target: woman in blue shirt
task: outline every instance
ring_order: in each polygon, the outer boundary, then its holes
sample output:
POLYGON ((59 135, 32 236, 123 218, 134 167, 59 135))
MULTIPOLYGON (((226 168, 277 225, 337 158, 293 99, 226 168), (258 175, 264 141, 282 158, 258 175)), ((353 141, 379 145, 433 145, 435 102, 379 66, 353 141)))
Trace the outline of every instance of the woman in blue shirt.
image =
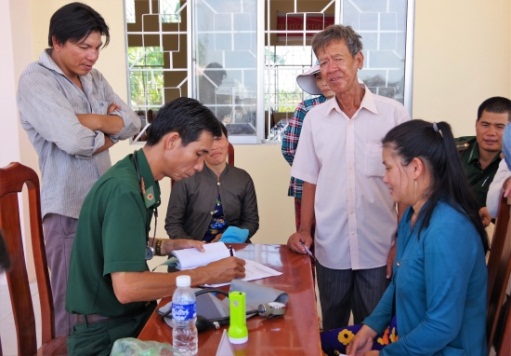
MULTIPOLYGON (((468 186, 455 146, 450 126, 446 122, 432 123, 420 120, 411 120, 390 130, 383 140, 383 160, 386 170, 384 179, 395 201, 409 206, 399 223, 396 258, 394 264, 392 281, 373 313, 365 319, 361 328, 352 340, 347 340, 346 353, 353 355, 487 355, 485 327, 487 286, 487 271, 485 261, 485 252, 488 247, 487 236, 478 213, 478 206, 468 186), (389 324, 395 314, 398 336, 390 337, 390 343, 377 352, 374 348, 382 338, 377 338, 389 324)), ((330 352, 327 338, 325 334, 324 341, 325 351, 330 352)))

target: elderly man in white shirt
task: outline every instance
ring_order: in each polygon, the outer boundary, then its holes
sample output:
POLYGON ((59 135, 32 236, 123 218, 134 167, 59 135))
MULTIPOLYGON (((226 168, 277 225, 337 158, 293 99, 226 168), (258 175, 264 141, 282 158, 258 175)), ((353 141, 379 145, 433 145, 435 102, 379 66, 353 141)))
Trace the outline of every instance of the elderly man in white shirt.
POLYGON ((315 244, 318 284, 323 320, 323 329, 327 330, 347 325, 351 309, 356 323, 360 323, 375 307, 388 284, 387 258, 393 245, 397 226, 397 211, 387 187, 383 181, 384 171, 381 140, 391 128, 411 118, 401 104, 394 100, 376 95, 358 81, 357 72, 363 65, 362 43, 351 27, 333 25, 313 37, 312 46, 319 61, 321 74, 335 94, 335 98, 313 108, 306 116, 291 173, 295 177, 304 181, 303 189, 301 222, 299 230, 288 238, 288 245, 294 252, 303 253, 312 243, 310 226, 315 213, 316 221, 315 244))

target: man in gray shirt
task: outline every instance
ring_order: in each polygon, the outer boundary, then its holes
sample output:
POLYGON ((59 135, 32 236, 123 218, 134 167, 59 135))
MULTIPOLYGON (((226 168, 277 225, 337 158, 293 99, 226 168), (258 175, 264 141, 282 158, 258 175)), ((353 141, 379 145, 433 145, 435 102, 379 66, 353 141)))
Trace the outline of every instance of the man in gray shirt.
POLYGON ((39 165, 42 177, 41 193, 43 222, 47 258, 50 270, 55 312, 56 336, 68 335, 74 322, 65 310, 65 303, 70 255, 78 217, 84 198, 94 183, 111 165, 108 149, 121 139, 126 139, 140 131, 140 119, 114 92, 102 74, 93 67, 99 56, 100 49, 109 43, 109 29, 102 16, 89 6, 79 3, 72 3, 62 7, 54 13, 50 21, 48 41, 49 48, 42 52, 38 60, 27 67, 20 77, 17 99, 21 122, 39 156, 39 165), (104 45, 101 37, 105 37, 104 45))

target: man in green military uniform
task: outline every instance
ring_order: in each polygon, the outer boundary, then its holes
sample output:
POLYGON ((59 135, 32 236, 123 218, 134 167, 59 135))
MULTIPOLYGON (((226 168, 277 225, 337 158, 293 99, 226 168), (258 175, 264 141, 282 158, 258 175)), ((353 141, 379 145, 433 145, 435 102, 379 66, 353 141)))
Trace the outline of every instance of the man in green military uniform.
POLYGON ((476 122, 476 136, 469 136, 461 137, 456 139, 457 148, 460 155, 467 179, 479 203, 481 217, 485 226, 490 223, 491 218, 486 208, 486 198, 490 184, 492 181, 498 168, 501 159, 502 141, 502 136, 504 129, 511 117, 511 100, 501 97, 493 97, 484 101, 478 108, 478 114, 476 122))
POLYGON ((196 100, 183 97, 164 105, 158 112, 147 131, 148 138, 144 147, 118 162, 99 179, 88 194, 81 209, 70 262, 66 309, 77 316, 78 321, 67 341, 69 355, 108 355, 115 340, 125 337, 136 337, 155 306, 155 300, 172 295, 176 287, 175 282, 177 275, 189 274, 193 285, 228 282, 235 278, 244 278, 244 261, 235 257, 229 257, 198 268, 170 273, 150 272, 146 262, 154 255, 169 255, 174 250, 194 247, 202 251, 203 242, 186 239, 157 239, 148 235, 153 215, 157 219, 156 209, 160 203, 160 190, 158 181, 167 176, 177 181, 190 176, 202 169, 205 157, 212 146, 214 138, 221 135, 220 124, 212 112, 196 100))

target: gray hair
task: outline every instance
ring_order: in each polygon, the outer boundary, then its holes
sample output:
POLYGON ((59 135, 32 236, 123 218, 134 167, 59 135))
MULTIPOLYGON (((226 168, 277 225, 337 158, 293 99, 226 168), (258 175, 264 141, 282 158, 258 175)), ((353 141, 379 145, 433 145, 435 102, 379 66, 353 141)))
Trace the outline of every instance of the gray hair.
POLYGON ((317 51, 324 48, 334 41, 340 41, 345 40, 347 46, 352 56, 354 56, 364 49, 361 40, 361 36, 353 30, 352 26, 334 25, 330 25, 324 30, 318 33, 313 37, 312 42, 312 48, 317 57, 317 51))

